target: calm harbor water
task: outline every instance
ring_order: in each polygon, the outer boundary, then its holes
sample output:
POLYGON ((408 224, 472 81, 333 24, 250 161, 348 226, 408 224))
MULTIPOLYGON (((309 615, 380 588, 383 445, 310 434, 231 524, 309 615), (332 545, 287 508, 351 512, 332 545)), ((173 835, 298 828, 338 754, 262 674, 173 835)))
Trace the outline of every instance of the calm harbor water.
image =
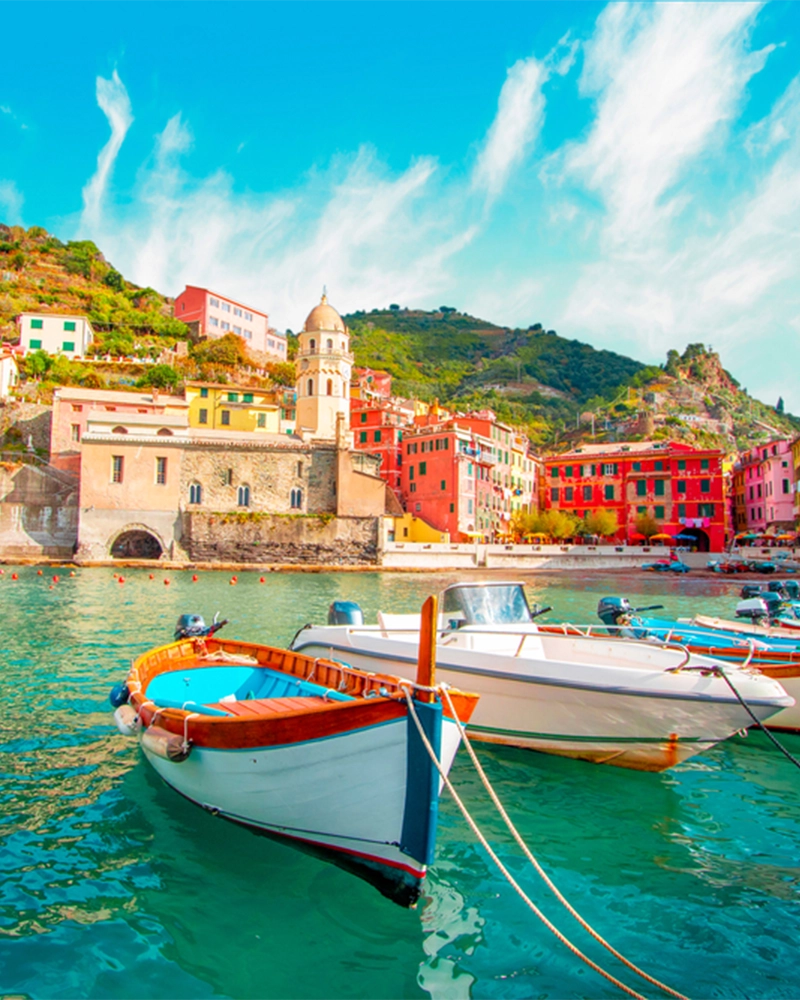
MULTIPOLYGON (((111 683, 123 677, 132 655, 169 639, 178 613, 190 611, 231 618, 226 635, 285 645, 304 622, 323 620, 331 599, 357 600, 371 621, 379 607, 409 612, 455 575, 307 574, 242 574, 233 588, 226 573, 159 573, 124 569, 125 585, 114 583, 111 569, 43 571, 23 566, 15 582, 7 566, 0 585, 5 631, 0 696, 0 994, 38 998, 315 997, 554 998, 621 995, 557 944, 496 873, 447 796, 443 797, 437 853, 424 900, 415 912, 398 909, 365 883, 324 862, 216 819, 174 795, 145 767, 135 743, 116 734, 106 696, 111 683), (54 571, 62 577, 55 589, 47 589, 54 571)), ((735 739, 665 774, 643 774, 520 751, 479 749, 491 778, 528 843, 572 902, 614 945, 650 972, 693 997, 796 997, 800 992, 797 962, 800 861, 800 774, 759 736, 735 739)), ((603 573, 530 576, 530 598, 555 606, 557 617, 592 623, 598 597, 622 592, 644 605, 662 597, 670 613, 730 612, 737 583, 603 573)), ((454 781, 501 856, 543 910, 587 952, 639 988, 549 897, 491 809, 462 751, 453 770, 454 781)), ((800 754, 800 739, 789 737, 789 748, 800 754)))

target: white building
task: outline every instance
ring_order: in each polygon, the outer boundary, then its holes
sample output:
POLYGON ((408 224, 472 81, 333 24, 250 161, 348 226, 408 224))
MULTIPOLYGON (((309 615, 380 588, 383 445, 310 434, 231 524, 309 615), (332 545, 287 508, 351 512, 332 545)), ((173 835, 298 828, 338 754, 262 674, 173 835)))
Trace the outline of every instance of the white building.
POLYGON ((21 313, 16 320, 20 336, 20 344, 25 348, 26 352, 42 350, 52 355, 62 354, 71 359, 85 357, 88 348, 94 339, 94 332, 88 319, 82 316, 41 313, 21 313))
POLYGON ((296 405, 296 433, 306 439, 336 440, 339 422, 349 435, 350 415, 349 391, 354 358, 349 349, 349 332, 338 312, 327 303, 327 297, 323 295, 320 304, 311 311, 299 336, 299 348, 297 356, 296 405))
POLYGON ((15 357, 11 354, 2 353, 0 356, 0 399, 8 397, 12 388, 18 384, 18 367, 15 357))

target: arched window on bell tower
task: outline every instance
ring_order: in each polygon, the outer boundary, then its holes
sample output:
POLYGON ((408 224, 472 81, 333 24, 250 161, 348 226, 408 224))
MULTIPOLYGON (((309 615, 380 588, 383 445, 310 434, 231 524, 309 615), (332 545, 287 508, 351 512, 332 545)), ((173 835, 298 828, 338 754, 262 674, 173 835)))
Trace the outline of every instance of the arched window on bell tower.
POLYGON ((329 378, 327 381, 327 395, 332 397, 333 393, 333 380, 329 378))
POLYGON ((309 342, 309 350, 313 352, 316 348, 316 342, 314 338, 311 338, 309 342))
POLYGON ((309 378, 307 384, 307 395, 312 397, 313 393, 313 379, 309 378))

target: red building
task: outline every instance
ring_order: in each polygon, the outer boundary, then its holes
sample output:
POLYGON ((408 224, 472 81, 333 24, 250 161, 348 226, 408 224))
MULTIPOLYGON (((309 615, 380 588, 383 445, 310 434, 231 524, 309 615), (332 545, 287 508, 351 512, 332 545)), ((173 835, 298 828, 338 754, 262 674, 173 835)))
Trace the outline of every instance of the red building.
POLYGON ((380 475, 401 501, 401 488, 402 446, 404 415, 389 402, 381 399, 350 398, 351 415, 351 427, 355 448, 381 457, 380 475))
POLYGON ((546 506, 571 512, 581 517, 592 511, 607 509, 616 512, 619 524, 618 540, 635 541, 636 521, 641 514, 650 514, 660 525, 662 531, 672 536, 684 535, 686 544, 695 544, 700 551, 723 551, 725 542, 726 504, 723 451, 714 449, 701 449, 677 442, 632 442, 600 445, 585 445, 572 452, 552 457, 545 462, 546 506))
POLYGON ((391 396, 392 375, 384 370, 376 370, 368 368, 356 367, 353 371, 353 376, 351 382, 351 396, 362 400, 372 398, 388 401, 391 396))
POLYGON ((420 517, 438 530, 449 532, 452 541, 469 541, 479 537, 490 538, 492 530, 495 490, 491 474, 496 459, 490 453, 487 443, 456 419, 409 429, 404 434, 401 480, 402 501, 406 511, 420 517))
POLYGON ((287 360, 286 338, 269 327, 267 314, 232 299, 198 286, 186 286, 185 290, 175 298, 174 313, 176 318, 188 324, 196 324, 200 337, 217 338, 231 332, 240 337, 255 351, 273 355, 279 360, 287 360))

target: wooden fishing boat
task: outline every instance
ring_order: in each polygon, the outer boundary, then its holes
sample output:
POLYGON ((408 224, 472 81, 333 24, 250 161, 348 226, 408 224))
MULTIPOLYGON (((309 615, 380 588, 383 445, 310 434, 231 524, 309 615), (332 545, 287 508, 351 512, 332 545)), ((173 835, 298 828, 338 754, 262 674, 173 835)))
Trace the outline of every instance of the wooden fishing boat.
MULTIPOLYGON (((433 676, 432 644, 422 645, 418 686, 397 677, 355 670, 330 660, 238 640, 194 636, 149 651, 134 661, 125 685, 112 701, 119 703, 115 715, 121 732, 139 737, 144 755, 159 775, 175 790, 214 814, 272 836, 288 838, 356 872, 402 905, 414 904, 434 851, 440 777, 417 731, 416 715, 445 771, 450 768, 459 744, 458 724, 444 712, 439 695, 431 691, 433 676), (413 713, 404 691, 413 690, 413 713)), ((454 709, 464 723, 470 718, 478 696, 451 690, 454 709)))

